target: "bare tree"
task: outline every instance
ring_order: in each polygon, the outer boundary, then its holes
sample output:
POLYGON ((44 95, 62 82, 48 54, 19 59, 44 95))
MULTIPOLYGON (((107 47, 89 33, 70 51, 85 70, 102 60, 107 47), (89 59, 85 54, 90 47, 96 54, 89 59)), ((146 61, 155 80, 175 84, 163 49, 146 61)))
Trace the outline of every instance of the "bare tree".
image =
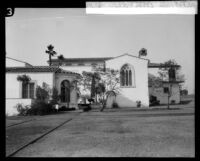
MULTIPOLYGON (((114 95, 116 97, 119 92, 120 92, 119 83, 119 71, 107 68, 108 69, 100 68, 100 67, 94 69, 96 77, 96 80, 98 77, 98 82, 96 86, 96 88, 94 88, 96 95, 97 93, 100 97, 100 102, 102 105, 101 111, 103 111, 106 106, 107 99, 108 99, 110 95, 114 95)), ((91 82, 94 75, 94 73, 86 72, 84 71, 82 75, 82 77, 79 81, 79 87, 82 86, 84 90, 87 90, 92 92, 92 83, 89 82, 91 82)))

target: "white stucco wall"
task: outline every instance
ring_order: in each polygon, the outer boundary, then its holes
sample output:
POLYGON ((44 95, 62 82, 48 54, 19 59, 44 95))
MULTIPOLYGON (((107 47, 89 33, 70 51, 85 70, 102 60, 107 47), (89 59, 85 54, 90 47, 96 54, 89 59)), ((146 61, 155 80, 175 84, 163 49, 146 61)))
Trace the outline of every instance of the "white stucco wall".
POLYGON ((92 67, 90 66, 61 66, 62 69, 74 72, 81 74, 82 74, 83 71, 88 71, 88 72, 92 70, 92 67))
POLYGON ((9 116, 17 115, 18 113, 18 112, 15 106, 19 103, 25 106, 27 105, 31 105, 32 101, 32 99, 6 99, 6 115, 9 116))
MULTIPOLYGON (((17 114, 17 110, 13 107, 18 103, 22 103, 25 105, 30 105, 31 103, 31 99, 22 99, 22 94, 21 87, 22 83, 18 81, 17 80, 17 76, 20 75, 26 74, 26 75, 30 76, 32 82, 33 81, 35 84, 35 89, 37 85, 42 86, 43 82, 44 82, 49 85, 50 88, 52 89, 54 85, 58 90, 58 91, 60 95, 60 83, 64 80, 66 79, 70 81, 71 82, 76 79, 76 75, 72 74, 73 75, 67 74, 63 74, 45 73, 46 72, 40 73, 29 73, 25 72, 27 73, 6 73, 6 111, 7 115, 13 115, 17 114)), ((78 107, 77 102, 77 93, 74 88, 74 90, 71 91, 70 98, 70 107, 78 107)))
POLYGON ((175 100, 177 102, 175 103, 180 103, 180 92, 179 85, 177 84, 173 84, 172 89, 172 95, 170 99, 170 101, 171 103, 171 100, 175 100))
POLYGON ((21 98, 21 88, 20 86, 21 82, 17 81, 17 77, 18 75, 22 75, 26 74, 26 75, 30 76, 31 80, 32 81, 34 81, 38 86, 39 84, 41 87, 43 82, 47 83, 50 87, 53 87, 53 73, 6 73, 6 98, 21 98))
MULTIPOLYGON (((21 82, 17 81, 17 76, 20 75, 26 74, 26 75, 30 76, 31 80, 31 81, 35 82, 36 85, 38 85, 42 86, 43 81, 44 82, 48 84, 52 89, 53 85, 53 73, 6 73, 6 114, 10 116, 11 115, 16 115, 17 113, 17 112, 16 108, 14 108, 18 103, 22 103, 25 105, 31 105, 31 99, 22 99, 21 82)), ((36 86, 35 87, 36 89, 36 86)))
MULTIPOLYGON (((163 83, 163 87, 160 87, 158 88, 159 87, 155 88, 151 87, 149 89, 149 94, 157 97, 157 100, 161 101, 160 102, 160 104, 167 104, 168 102, 168 94, 166 93, 164 93, 164 89, 162 88, 165 87, 169 87, 169 84, 164 84, 163 83)), ((173 84, 171 90, 172 88, 172 97, 171 95, 169 102, 170 100, 170 104, 172 100, 175 100, 175 103, 180 103, 180 94, 179 85, 177 84, 173 84)))
MULTIPOLYGON (((120 57, 119 57, 106 61, 106 68, 116 69, 120 71, 121 67, 125 64, 130 64, 133 68, 134 66, 135 74, 135 79, 133 75, 131 80, 135 80, 135 87, 120 87, 121 93, 120 91, 121 94, 117 96, 116 101, 120 107, 136 107, 136 101, 141 101, 142 108, 143 106, 148 107, 149 105, 149 101, 148 82, 148 66, 147 68, 148 61, 143 59, 141 59, 127 55, 125 55, 120 57)), ((108 106, 112 106, 110 105, 108 104, 108 106)))

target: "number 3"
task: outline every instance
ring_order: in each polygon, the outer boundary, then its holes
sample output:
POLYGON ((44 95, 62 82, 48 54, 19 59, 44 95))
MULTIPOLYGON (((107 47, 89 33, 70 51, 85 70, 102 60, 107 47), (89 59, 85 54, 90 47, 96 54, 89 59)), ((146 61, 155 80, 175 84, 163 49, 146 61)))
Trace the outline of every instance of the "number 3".
POLYGON ((7 8, 7 16, 12 16, 13 15, 13 11, 12 8, 7 8))
POLYGON ((10 7, 11 8, 6 8, 6 17, 8 17, 13 16, 14 12, 14 8, 10 7))

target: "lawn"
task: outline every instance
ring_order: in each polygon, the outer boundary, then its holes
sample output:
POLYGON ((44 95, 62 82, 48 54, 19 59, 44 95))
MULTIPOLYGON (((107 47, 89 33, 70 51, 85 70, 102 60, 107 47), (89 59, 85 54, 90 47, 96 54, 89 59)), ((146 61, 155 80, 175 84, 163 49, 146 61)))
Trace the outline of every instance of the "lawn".
POLYGON ((184 108, 177 110, 163 110, 141 111, 118 111, 112 112, 107 111, 101 112, 97 112, 93 111, 80 114, 80 115, 61 127, 16 154, 15 156, 26 157, 194 157, 195 148, 194 147, 195 140, 194 139, 194 108, 184 108))
POLYGON ((21 147, 25 145, 34 139, 38 137, 52 129, 64 122, 64 121, 69 120, 77 115, 79 113, 73 113, 66 115, 66 113, 62 113, 64 114, 49 115, 39 116, 15 116, 7 117, 6 120, 6 156, 10 155, 12 153, 21 147))

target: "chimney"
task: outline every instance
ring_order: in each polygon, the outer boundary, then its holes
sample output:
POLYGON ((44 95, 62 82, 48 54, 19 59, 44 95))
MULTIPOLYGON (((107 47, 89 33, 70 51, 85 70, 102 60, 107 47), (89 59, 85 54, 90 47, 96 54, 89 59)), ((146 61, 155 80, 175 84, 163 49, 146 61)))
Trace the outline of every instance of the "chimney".
POLYGON ((173 67, 169 68, 168 72, 169 80, 170 81, 176 81, 176 72, 175 68, 171 68, 173 67))

